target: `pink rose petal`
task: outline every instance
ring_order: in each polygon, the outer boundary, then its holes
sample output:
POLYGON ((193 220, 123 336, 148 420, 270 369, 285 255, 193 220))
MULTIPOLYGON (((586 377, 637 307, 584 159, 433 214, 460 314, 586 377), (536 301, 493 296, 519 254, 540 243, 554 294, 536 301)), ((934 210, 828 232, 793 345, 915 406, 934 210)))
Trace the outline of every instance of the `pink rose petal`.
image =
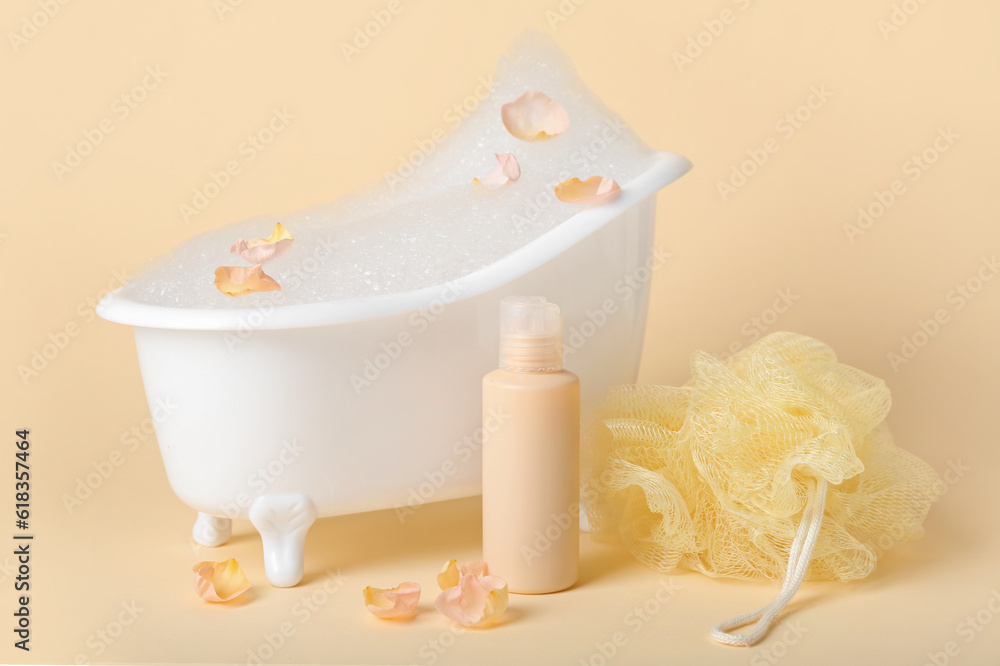
POLYGON ((441 571, 437 576, 439 587, 443 590, 458 585, 462 576, 467 575, 472 575, 480 578, 489 574, 487 562, 477 561, 469 562, 463 565, 458 565, 457 560, 453 559, 446 562, 441 571))
POLYGON ((482 561, 471 561, 462 566, 458 567, 463 575, 473 575, 480 578, 489 575, 488 563, 482 561))
POLYGON ((471 627, 481 627, 493 623, 501 617, 507 608, 509 597, 506 581, 496 576, 485 576, 481 578, 473 574, 462 575, 458 585, 445 589, 437 598, 435 603, 440 612, 450 619, 464 626, 471 627))
POLYGON ((503 154, 494 154, 499 164, 484 177, 481 179, 474 179, 474 182, 481 184, 489 189, 495 189, 509 182, 515 181, 519 178, 521 171, 519 164, 512 153, 507 153, 503 154))
POLYGON ((294 239, 281 223, 277 223, 271 234, 266 238, 254 238, 247 241, 240 239, 229 249, 231 253, 237 255, 252 264, 261 264, 276 257, 290 247, 294 239))
POLYGON ((538 91, 528 91, 514 101, 502 106, 501 113, 503 123, 511 135, 523 140, 531 141, 551 138, 566 131, 569 125, 569 118, 564 108, 557 102, 545 94, 538 91))

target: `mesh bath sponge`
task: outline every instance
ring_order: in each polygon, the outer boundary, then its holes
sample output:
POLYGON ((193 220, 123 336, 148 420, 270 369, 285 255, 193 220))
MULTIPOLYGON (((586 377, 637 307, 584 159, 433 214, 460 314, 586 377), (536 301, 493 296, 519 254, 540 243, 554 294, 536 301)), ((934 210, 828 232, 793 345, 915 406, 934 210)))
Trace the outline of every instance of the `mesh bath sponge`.
POLYGON ((664 573, 680 566, 716 577, 785 579, 781 592, 771 604, 712 628, 713 639, 733 645, 751 645, 765 634, 770 624, 805 579, 847 581, 866 577, 873 571, 879 553, 894 544, 921 536, 924 516, 944 486, 931 466, 895 445, 885 422, 891 397, 884 381, 837 361, 832 349, 815 339, 792 333, 772 333, 724 362, 697 351, 691 361, 692 378, 684 387, 626 386, 612 389, 586 448, 584 498, 593 531, 620 538, 637 558, 664 573), (751 632, 740 635, 729 630, 759 620, 751 632))

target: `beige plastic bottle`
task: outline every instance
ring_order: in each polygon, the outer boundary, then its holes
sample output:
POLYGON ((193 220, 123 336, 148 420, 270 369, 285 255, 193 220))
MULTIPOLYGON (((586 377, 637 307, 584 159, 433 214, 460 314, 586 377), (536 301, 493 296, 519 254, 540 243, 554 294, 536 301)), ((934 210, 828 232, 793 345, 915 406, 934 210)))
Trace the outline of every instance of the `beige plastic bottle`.
POLYGON ((483 416, 494 421, 496 427, 484 428, 483 457, 483 553, 491 571, 507 580, 510 592, 528 594, 552 593, 572 586, 577 581, 579 556, 579 446, 580 378, 562 368, 562 321, 558 306, 539 296, 515 296, 502 299, 500 306, 500 368, 486 375, 483 381, 483 416))

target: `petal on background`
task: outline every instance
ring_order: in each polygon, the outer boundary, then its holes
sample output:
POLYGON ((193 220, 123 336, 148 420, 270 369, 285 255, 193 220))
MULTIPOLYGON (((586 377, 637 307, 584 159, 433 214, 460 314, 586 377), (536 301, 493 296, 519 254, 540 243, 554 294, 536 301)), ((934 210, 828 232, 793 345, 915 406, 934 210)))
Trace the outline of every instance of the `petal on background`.
POLYGON ((481 578, 473 574, 466 574, 461 577, 459 584, 444 590, 436 600, 436 606, 446 617, 466 627, 482 627, 497 621, 504 613, 508 605, 509 595, 506 582, 495 576, 485 576, 481 578))
POLYGON ((494 622, 500 619, 506 610, 509 600, 509 593, 507 583, 502 578, 495 576, 485 576, 479 580, 488 592, 482 618, 477 626, 483 626, 494 622))
POLYGON ((447 561, 441 571, 437 576, 437 581, 441 589, 444 590, 458 585, 459 580, 461 575, 458 568, 457 560, 452 559, 447 561))
POLYGON ((195 591, 203 600, 214 602, 223 602, 228 601, 240 595, 251 587, 249 582, 236 559, 231 558, 223 562, 201 562, 193 566, 195 591))
POLYGON ((480 578, 489 575, 489 571, 488 564, 484 561, 471 561, 462 566, 459 567, 460 572, 464 575, 473 575, 480 578))
POLYGON ((458 585, 461 577, 465 575, 473 575, 480 578, 489 574, 487 562, 481 561, 475 561, 469 562, 464 565, 458 565, 456 560, 452 559, 447 561, 438 575, 437 579, 439 586, 442 590, 458 585))
POLYGON ((364 597, 367 609, 374 615, 384 619, 408 617, 414 615, 421 592, 420 585, 414 582, 405 582, 393 588, 386 589, 367 587, 363 590, 364 597))
POLYGON ((503 123, 511 135, 523 140, 531 141, 551 138, 565 132, 569 126, 569 118, 563 106, 545 94, 538 91, 528 91, 514 101, 502 106, 501 113, 503 123))
POLYGON ((437 598, 435 603, 440 612, 450 619, 464 626, 472 626, 476 624, 482 619, 488 593, 475 576, 463 576, 458 584, 443 591, 437 598))

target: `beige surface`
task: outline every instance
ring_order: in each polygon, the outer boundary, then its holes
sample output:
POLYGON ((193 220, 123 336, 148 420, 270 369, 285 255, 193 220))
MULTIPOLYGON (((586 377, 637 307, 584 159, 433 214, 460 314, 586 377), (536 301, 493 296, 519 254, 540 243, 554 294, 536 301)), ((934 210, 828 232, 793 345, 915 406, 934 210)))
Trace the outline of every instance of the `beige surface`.
MULTIPOLYGON (((610 663, 923 664, 938 651, 937 663, 988 664, 1000 662, 1000 620, 975 630, 965 617, 993 620, 1000 605, 996 407, 1000 281, 987 282, 970 300, 958 292, 1000 247, 996 176, 1000 6, 987 0, 941 1, 749 2, 407 2, 369 45, 347 63, 338 45, 389 3, 245 2, 220 17, 215 7, 228 0, 69 3, 15 50, 8 36, 51 0, 10 0, 0 12, 5 41, 0 77, 5 121, 0 179, 0 273, 9 310, 3 329, 2 426, 32 428, 34 478, 33 661, 242 661, 283 625, 293 632, 270 662, 431 662, 434 641, 451 644, 438 663, 604 663, 594 643, 622 642, 610 663), (585 543, 581 586, 557 597, 516 598, 505 626, 455 637, 425 599, 426 612, 404 626, 381 625, 362 611, 360 588, 414 578, 429 587, 442 560, 478 555, 478 501, 427 506, 401 528, 392 512, 320 520, 309 537, 307 582, 284 591, 265 585, 257 539, 244 522, 222 554, 240 557, 256 587, 232 607, 206 606, 191 594, 189 566, 203 556, 185 541, 194 515, 170 493, 152 438, 130 331, 93 318, 92 304, 119 276, 194 233, 245 217, 326 201, 392 170, 417 139, 428 137, 493 68, 496 56, 525 25, 550 31, 574 58, 587 82, 652 145, 690 156, 696 170, 661 194, 658 240, 673 256, 655 277, 642 381, 680 383, 695 347, 718 353, 753 338, 757 320, 820 337, 839 350, 844 360, 888 379, 896 402, 889 420, 900 444, 951 474, 949 490, 929 516, 926 539, 889 552, 875 576, 862 583, 808 585, 775 635, 751 651, 714 646, 705 635, 711 623, 764 602, 776 588, 677 574, 675 593, 617 549, 585 543), (187 225, 178 211, 277 109, 286 108, 295 118, 187 225), (112 132, 60 182, 51 164, 105 120, 112 132), (896 373, 887 357, 939 310, 946 322, 896 373), (59 498, 109 458, 121 464, 70 515, 59 498), (852 243, 843 229, 897 180, 895 202, 852 243), (768 160, 724 201, 717 187, 749 151, 768 160), (23 383, 17 372, 51 337, 66 343, 36 376, 23 383), (101 655, 96 636, 133 602, 142 610, 101 655), (949 128, 958 136, 925 172, 908 162, 949 128), (121 98, 147 77, 147 66, 165 73, 125 117, 121 98), (327 567, 348 576, 324 604, 306 612, 305 601, 321 597, 327 567), (720 35, 702 34, 703 52, 679 67, 674 58, 705 30, 706 20, 720 35), (800 126, 783 119, 809 101, 800 126), (898 31, 880 34, 895 11, 898 31), (648 603, 646 622, 631 610, 648 603), (560 6, 569 17, 550 26, 560 6)), ((4 568, 0 606, 14 609, 9 568, 4 568)), ((0 661, 23 660, 8 630, 0 661)), ((11 473, 1 474, 0 497, 11 498, 11 473)))

